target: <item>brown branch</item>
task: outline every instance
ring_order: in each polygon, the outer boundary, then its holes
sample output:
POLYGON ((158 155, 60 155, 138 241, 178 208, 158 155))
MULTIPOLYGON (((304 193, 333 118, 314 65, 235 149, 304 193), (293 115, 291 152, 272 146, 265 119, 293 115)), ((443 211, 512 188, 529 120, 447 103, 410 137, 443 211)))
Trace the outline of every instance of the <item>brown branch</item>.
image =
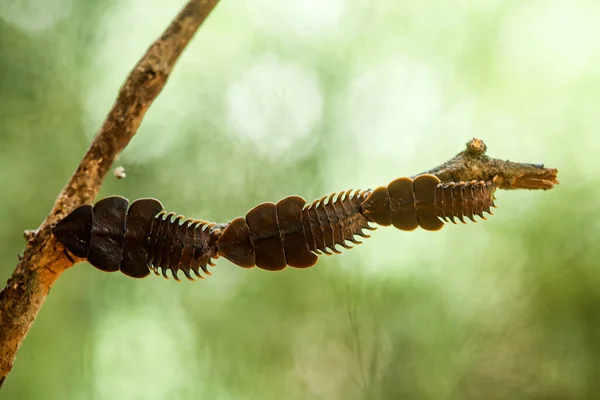
POLYGON ((422 172, 436 175, 443 182, 469 181, 473 180, 494 181, 499 189, 551 189, 554 185, 559 183, 557 176, 558 170, 553 168, 545 168, 543 164, 519 163, 492 158, 486 155, 487 146, 482 140, 474 138, 468 142, 465 150, 459 153, 455 157, 440 165, 430 170, 422 172))
POLYGON ((51 233, 51 226, 80 204, 91 203, 99 191, 103 180, 117 156, 127 145, 137 131, 146 112, 164 86, 178 58, 199 27, 217 4, 218 0, 190 0, 159 38, 153 43, 132 71, 121 88, 117 99, 76 170, 58 197, 51 211, 36 231, 26 231, 27 245, 15 271, 0 294, 0 387, 12 368, 17 351, 34 321, 53 284, 64 271, 74 264, 51 233))

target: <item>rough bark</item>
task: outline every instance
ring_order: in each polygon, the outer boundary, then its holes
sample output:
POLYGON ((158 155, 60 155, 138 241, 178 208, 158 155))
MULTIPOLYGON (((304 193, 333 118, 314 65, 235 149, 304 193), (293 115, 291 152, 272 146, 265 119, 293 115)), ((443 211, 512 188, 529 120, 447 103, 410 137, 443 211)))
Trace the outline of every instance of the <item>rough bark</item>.
POLYGON ((482 140, 474 138, 467 143, 466 149, 444 163, 420 174, 428 173, 435 175, 443 182, 480 180, 487 181, 494 181, 498 188, 507 190, 520 189, 551 189, 554 185, 559 183, 557 176, 558 170, 554 168, 547 168, 542 164, 519 163, 492 158, 486 155, 487 147, 482 140))
POLYGON ((62 245, 57 242, 51 233, 51 226, 80 204, 92 203, 100 189, 103 180, 117 156, 128 144, 137 131, 146 112, 163 88, 178 58, 199 27, 217 4, 219 0, 190 0, 162 34, 150 47, 130 73, 122 87, 115 102, 80 163, 58 197, 52 209, 38 229, 24 233, 28 243, 15 271, 0 294, 0 387, 12 368, 17 351, 34 321, 53 284, 64 271, 75 263, 67 257, 62 245))

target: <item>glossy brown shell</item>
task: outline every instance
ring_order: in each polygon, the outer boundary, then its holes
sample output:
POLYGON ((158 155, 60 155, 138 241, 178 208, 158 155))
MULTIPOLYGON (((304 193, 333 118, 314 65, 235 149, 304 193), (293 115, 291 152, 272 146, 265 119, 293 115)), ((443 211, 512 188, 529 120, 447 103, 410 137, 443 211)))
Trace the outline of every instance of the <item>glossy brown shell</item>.
POLYGON ((485 219, 483 212, 491 214, 490 207, 494 206, 493 195, 495 188, 492 182, 479 181, 450 183, 442 183, 435 175, 423 174, 414 179, 408 178, 400 178, 393 181, 386 187, 379 187, 371 192, 362 205, 362 213, 368 220, 383 226, 393 225, 400 230, 410 231, 420 227, 426 230, 433 231, 441 229, 448 220, 454 222, 456 217, 465 224, 464 216, 475 222, 474 215, 478 215, 485 219))
POLYGON ((106 272, 120 271, 131 277, 142 278, 148 275, 152 269, 156 274, 161 268, 163 276, 167 277, 166 272, 170 269, 175 279, 179 280, 177 274, 180 269, 191 280, 190 271, 200 278, 199 268, 208 274, 207 266, 216 255, 215 243, 218 233, 217 225, 198 220, 186 220, 182 222, 183 217, 172 218, 174 214, 166 214, 161 203, 155 199, 140 199, 133 202, 129 208, 127 199, 119 196, 111 196, 98 201, 94 206, 84 205, 77 208, 54 227, 53 233, 76 257, 85 258, 95 267, 106 272))
POLYGON ((148 252, 147 265, 158 275, 161 268, 163 277, 168 278, 167 271, 171 271, 173 277, 178 280, 178 272, 182 271, 189 280, 194 280, 191 274, 192 271, 197 278, 204 278, 200 273, 201 269, 205 274, 210 275, 206 265, 214 265, 211 258, 216 258, 216 241, 218 229, 215 228, 217 224, 200 220, 186 219, 181 215, 176 217, 174 213, 167 213, 163 211, 154 219, 148 240, 148 252))
POLYGON ((274 271, 283 269, 287 266, 298 268, 306 268, 316 264, 319 254, 341 253, 336 247, 352 248, 347 242, 360 243, 354 236, 368 237, 362 230, 371 229, 366 218, 360 213, 360 205, 364 198, 364 192, 358 190, 354 193, 348 191, 323 197, 308 205, 304 199, 298 196, 289 196, 276 203, 263 203, 250 210, 245 217, 236 218, 226 227, 217 241, 217 250, 219 255, 240 266, 248 268, 256 266, 262 269, 274 271))

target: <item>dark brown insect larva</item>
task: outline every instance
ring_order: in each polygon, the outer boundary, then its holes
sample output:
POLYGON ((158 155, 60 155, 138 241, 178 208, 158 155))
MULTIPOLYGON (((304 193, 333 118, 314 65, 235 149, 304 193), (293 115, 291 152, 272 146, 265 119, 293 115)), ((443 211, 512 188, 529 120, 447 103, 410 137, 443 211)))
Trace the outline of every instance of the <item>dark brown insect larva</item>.
POLYGON ((349 249, 360 243, 355 236, 369 237, 363 230, 374 230, 370 223, 386 226, 393 225, 400 230, 414 230, 419 226, 426 230, 439 230, 448 219, 455 223, 454 217, 465 223, 464 216, 474 221, 474 214, 484 218, 483 212, 491 213, 495 188, 492 182, 475 182, 442 183, 433 175, 422 175, 415 178, 398 178, 388 185, 371 191, 351 190, 326 196, 307 205, 305 200, 298 196, 289 196, 276 203, 262 203, 248 212, 245 217, 238 217, 226 225, 191 219, 165 212, 161 203, 155 199, 138 199, 128 207, 128 200, 119 196, 105 197, 94 205, 82 205, 69 214, 54 227, 53 232, 72 254, 80 258, 86 258, 93 266, 104 271, 121 271, 128 276, 141 278, 153 271, 158 275, 160 268, 165 279, 169 270, 177 281, 179 270, 189 279, 202 278, 200 270, 209 275, 207 265, 214 265, 212 260, 221 256, 244 268, 256 267, 272 271, 282 270, 287 266, 304 269, 315 264, 320 254, 341 253, 337 246, 349 249))

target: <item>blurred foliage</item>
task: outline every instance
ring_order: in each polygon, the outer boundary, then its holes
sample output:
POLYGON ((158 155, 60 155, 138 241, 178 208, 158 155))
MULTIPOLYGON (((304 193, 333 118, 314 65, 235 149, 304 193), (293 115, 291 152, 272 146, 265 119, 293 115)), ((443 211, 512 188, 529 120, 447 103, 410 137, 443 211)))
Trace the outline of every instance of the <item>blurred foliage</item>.
MULTIPOLYGON (((356 249, 334 257, 322 257, 315 268, 274 273, 237 268, 220 259, 212 277, 197 283, 166 281, 156 276, 137 281, 118 274, 103 274, 83 263, 66 272, 54 288, 25 342, 0 395, 4 399, 484 399, 596 399, 600 366, 600 249, 596 244, 600 229, 596 216, 600 140, 597 107, 600 101, 600 4, 593 0, 454 1, 430 2, 343 0, 317 1, 223 0, 185 52, 170 81, 118 163, 126 168, 127 179, 107 178, 101 194, 159 198, 169 210, 213 221, 229 221, 259 203, 298 193, 309 200, 334 191, 373 187, 430 168, 454 155, 473 135, 485 140, 492 156, 559 167, 562 185, 548 192, 500 192, 496 214, 484 223, 447 227, 438 233, 381 229, 356 249)), ((8 279, 24 246, 21 231, 36 227, 46 214, 111 105, 128 71, 184 2, 141 1, 7 0, 0 3, 0 221, 0 278, 8 279)))

